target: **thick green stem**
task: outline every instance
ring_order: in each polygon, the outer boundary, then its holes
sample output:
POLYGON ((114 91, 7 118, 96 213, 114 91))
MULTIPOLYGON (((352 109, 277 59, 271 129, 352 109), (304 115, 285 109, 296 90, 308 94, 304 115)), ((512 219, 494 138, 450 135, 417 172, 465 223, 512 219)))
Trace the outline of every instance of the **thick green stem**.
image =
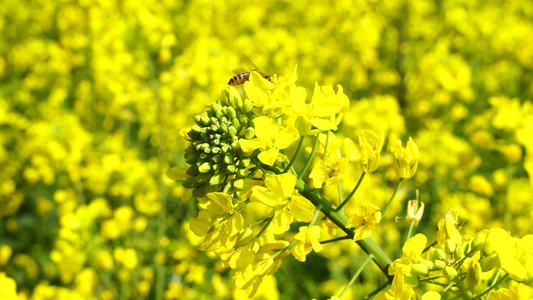
MULTIPOLYGON (((341 212, 337 211, 333 204, 326 199, 318 190, 311 187, 301 180, 297 180, 296 187, 300 193, 302 195, 310 201, 317 207, 322 204, 322 212, 352 239, 354 236, 354 230, 346 227, 348 217, 341 212)), ((356 242, 362 249, 365 253, 373 255, 373 259, 376 264, 389 279, 388 272, 388 268, 392 261, 382 249, 375 242, 371 237, 357 241, 356 242)))

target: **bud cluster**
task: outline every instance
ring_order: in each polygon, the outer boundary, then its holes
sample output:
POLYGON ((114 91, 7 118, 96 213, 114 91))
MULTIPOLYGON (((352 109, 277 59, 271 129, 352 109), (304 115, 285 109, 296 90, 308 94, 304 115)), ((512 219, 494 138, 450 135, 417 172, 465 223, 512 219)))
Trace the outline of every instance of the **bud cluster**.
POLYGON ((229 86, 223 93, 223 100, 215 101, 208 110, 195 116, 194 120, 196 124, 191 127, 187 134, 191 141, 185 152, 185 161, 191 165, 186 172, 190 177, 182 183, 184 187, 193 189, 193 196, 200 198, 211 192, 219 192, 223 191, 229 193, 243 189, 249 185, 249 175, 255 173, 257 169, 250 159, 239 148, 239 138, 254 138, 252 103, 247 98, 243 101, 235 89, 229 86))

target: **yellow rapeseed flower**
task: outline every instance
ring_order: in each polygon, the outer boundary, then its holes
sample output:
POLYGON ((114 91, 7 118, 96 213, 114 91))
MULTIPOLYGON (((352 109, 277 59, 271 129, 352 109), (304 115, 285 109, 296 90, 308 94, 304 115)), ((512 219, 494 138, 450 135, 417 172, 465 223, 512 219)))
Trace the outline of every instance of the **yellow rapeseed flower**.
POLYGON ((402 145, 401 140, 397 140, 395 144, 393 144, 392 149, 394 161, 393 165, 397 175, 401 178, 411 178, 415 173, 418 167, 419 155, 418 147, 410 137, 405 148, 404 149, 402 145))
POLYGON ((382 215, 380 208, 370 202, 366 201, 358 207, 354 213, 350 217, 346 225, 347 227, 351 226, 355 226, 355 233, 353 239, 355 241, 361 240, 371 236, 373 231, 375 227, 381 220, 382 215))

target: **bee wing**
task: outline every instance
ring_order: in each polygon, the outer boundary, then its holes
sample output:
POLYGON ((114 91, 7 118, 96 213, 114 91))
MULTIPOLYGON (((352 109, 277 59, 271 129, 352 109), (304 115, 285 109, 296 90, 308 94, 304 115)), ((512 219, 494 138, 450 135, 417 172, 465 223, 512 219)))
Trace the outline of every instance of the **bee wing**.
POLYGON ((243 60, 251 69, 252 70, 254 71, 259 70, 256 66, 251 60, 251 59, 246 56, 247 55, 241 54, 241 56, 243 60))
POLYGON ((231 71, 236 74, 241 74, 247 72, 247 70, 240 68, 238 68, 231 71))

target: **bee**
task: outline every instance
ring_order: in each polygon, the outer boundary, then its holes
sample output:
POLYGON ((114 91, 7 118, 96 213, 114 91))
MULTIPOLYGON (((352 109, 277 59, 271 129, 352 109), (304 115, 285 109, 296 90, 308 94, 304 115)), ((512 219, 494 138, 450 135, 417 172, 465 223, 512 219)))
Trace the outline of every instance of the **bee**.
POLYGON ((267 75, 258 69, 255 65, 246 55, 242 54, 241 53, 242 58, 249 67, 250 67, 251 71, 247 71, 243 69, 236 69, 232 71, 237 75, 233 77, 229 80, 228 85, 235 86, 243 84, 246 81, 248 81, 251 72, 255 71, 257 72, 262 76, 269 81, 271 81, 270 76, 267 75))

